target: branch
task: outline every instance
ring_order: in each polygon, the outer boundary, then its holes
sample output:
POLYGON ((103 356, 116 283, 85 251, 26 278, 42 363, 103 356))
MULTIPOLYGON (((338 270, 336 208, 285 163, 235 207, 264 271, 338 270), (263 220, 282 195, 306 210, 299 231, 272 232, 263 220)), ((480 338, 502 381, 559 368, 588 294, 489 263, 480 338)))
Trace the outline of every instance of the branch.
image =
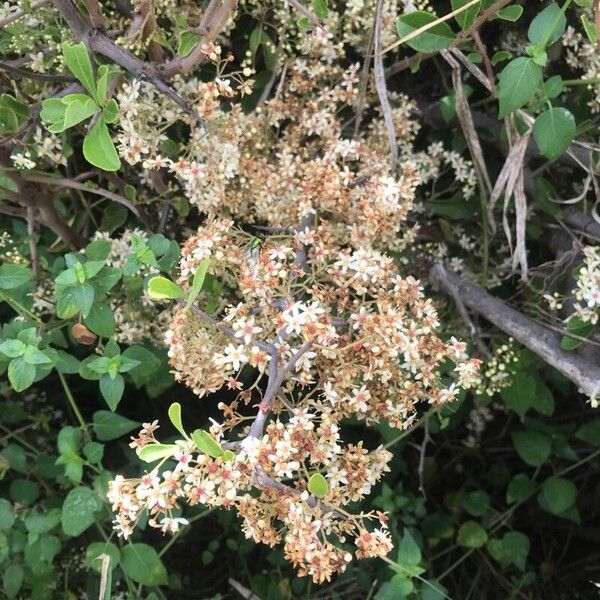
POLYGON ((560 348, 561 336, 550 331, 533 320, 510 307, 503 301, 492 296, 478 286, 462 279, 456 274, 437 262, 430 271, 429 279, 434 288, 444 290, 451 286, 463 303, 503 331, 528 348, 578 386, 583 393, 593 397, 600 393, 600 367, 560 348))
POLYGON ((0 28, 3 28, 7 25, 21 18, 25 15, 29 13, 50 3, 50 0, 41 0, 35 4, 31 5, 30 11, 26 11, 22 9, 18 9, 3 19, 0 20, 0 28))
POLYGON ((66 178, 57 178, 48 176, 31 174, 26 177, 28 181, 36 182, 79 190, 100 196, 111 200, 124 206, 134 214, 148 229, 152 230, 152 224, 147 214, 135 206, 125 197, 100 187, 92 188, 76 181, 66 178))
POLYGON ((224 28, 232 11, 236 8, 237 0, 211 0, 204 13, 199 26, 199 30, 205 32, 203 37, 190 53, 185 57, 177 57, 159 66, 159 72, 166 80, 177 74, 184 74, 188 73, 204 62, 208 56, 205 50, 206 46, 212 43, 224 28))
POLYGON ((154 66, 143 61, 126 50, 115 44, 112 40, 99 30, 91 28, 84 20, 79 12, 69 0, 52 0, 53 4, 78 39, 84 42, 90 51, 102 54, 138 78, 147 80, 160 92, 172 100, 197 122, 203 124, 204 120, 191 108, 179 94, 163 80, 154 66))

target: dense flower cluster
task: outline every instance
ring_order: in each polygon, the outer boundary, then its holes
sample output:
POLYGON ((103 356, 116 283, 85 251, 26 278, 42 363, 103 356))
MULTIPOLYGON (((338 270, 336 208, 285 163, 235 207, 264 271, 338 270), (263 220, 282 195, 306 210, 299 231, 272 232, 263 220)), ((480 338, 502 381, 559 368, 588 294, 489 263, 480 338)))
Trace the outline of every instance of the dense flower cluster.
POLYGON ((579 302, 574 305, 575 313, 582 321, 590 323, 594 325, 598 322, 598 316, 600 305, 600 247, 587 246, 583 248, 584 259, 582 268, 578 271, 577 282, 577 288, 573 290, 575 297, 579 302))

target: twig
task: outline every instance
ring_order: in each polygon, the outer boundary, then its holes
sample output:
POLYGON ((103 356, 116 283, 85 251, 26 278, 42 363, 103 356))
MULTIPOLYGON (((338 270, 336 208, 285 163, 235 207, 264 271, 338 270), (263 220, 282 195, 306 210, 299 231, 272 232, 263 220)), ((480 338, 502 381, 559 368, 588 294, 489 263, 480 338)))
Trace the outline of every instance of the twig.
POLYGON ((27 224, 28 238, 32 270, 34 279, 37 279, 38 275, 38 261, 37 244, 35 236, 35 226, 34 207, 27 207, 27 224))
POLYGON ((76 81, 76 79, 70 76, 56 75, 42 73, 38 73, 14 67, 5 63, 0 63, 0 70, 8 72, 15 76, 18 76, 33 80, 45 81, 53 83, 72 83, 76 81))
POLYGON ((85 192, 104 197, 125 206, 129 210, 149 229, 153 228, 152 224, 147 214, 135 206, 125 197, 100 187, 89 187, 84 184, 68 178, 57 178, 49 176, 32 174, 25 177, 29 181, 36 182, 79 190, 85 192))
POLYGON ((390 155, 389 159, 391 171, 395 169, 398 156, 398 151, 392 111, 388 97, 384 71, 381 44, 382 16, 384 0, 377 0, 375 11, 374 48, 374 67, 375 83, 384 118, 387 133, 390 155))
POLYGON ((578 355, 560 349, 561 337, 509 306, 501 300, 492 296, 478 286, 462 279, 455 273, 438 263, 434 265, 430 271, 429 278, 433 286, 443 290, 446 282, 455 289, 463 304, 481 315, 500 329, 525 346, 576 384, 582 392, 594 398, 600 391, 600 367, 584 360, 578 355))
POLYGON ((314 13, 307 8, 298 0, 287 0, 296 10, 300 14, 305 17, 312 23, 314 27, 326 33, 319 20, 314 13))

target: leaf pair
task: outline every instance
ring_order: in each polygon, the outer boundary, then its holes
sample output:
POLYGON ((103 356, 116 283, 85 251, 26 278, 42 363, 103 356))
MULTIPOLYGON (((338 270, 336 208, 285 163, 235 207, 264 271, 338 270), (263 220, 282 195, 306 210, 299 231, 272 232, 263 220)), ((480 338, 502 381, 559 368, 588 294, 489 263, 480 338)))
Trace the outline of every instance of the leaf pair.
POLYGON ((50 98, 43 102, 40 116, 48 125, 48 130, 53 133, 60 133, 91 118, 90 129, 84 138, 83 147, 84 156, 91 164, 107 171, 117 171, 120 167, 120 160, 106 124, 114 123, 118 117, 118 107, 115 99, 108 99, 108 85, 110 78, 116 74, 115 69, 102 64, 98 69, 97 78, 95 77, 91 61, 84 42, 75 45, 63 44, 63 56, 66 66, 81 83, 89 94, 76 93, 67 95, 62 98, 50 98))

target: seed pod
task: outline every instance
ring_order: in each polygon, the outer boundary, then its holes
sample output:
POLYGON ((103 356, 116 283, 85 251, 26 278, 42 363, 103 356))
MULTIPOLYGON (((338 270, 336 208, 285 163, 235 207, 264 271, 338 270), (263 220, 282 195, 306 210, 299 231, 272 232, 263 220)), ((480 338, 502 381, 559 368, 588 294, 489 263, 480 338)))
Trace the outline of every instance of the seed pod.
POLYGON ((71 329, 71 333, 76 340, 80 343, 86 345, 91 345, 95 343, 97 339, 97 335, 92 332, 84 325, 80 323, 76 323, 71 329))

